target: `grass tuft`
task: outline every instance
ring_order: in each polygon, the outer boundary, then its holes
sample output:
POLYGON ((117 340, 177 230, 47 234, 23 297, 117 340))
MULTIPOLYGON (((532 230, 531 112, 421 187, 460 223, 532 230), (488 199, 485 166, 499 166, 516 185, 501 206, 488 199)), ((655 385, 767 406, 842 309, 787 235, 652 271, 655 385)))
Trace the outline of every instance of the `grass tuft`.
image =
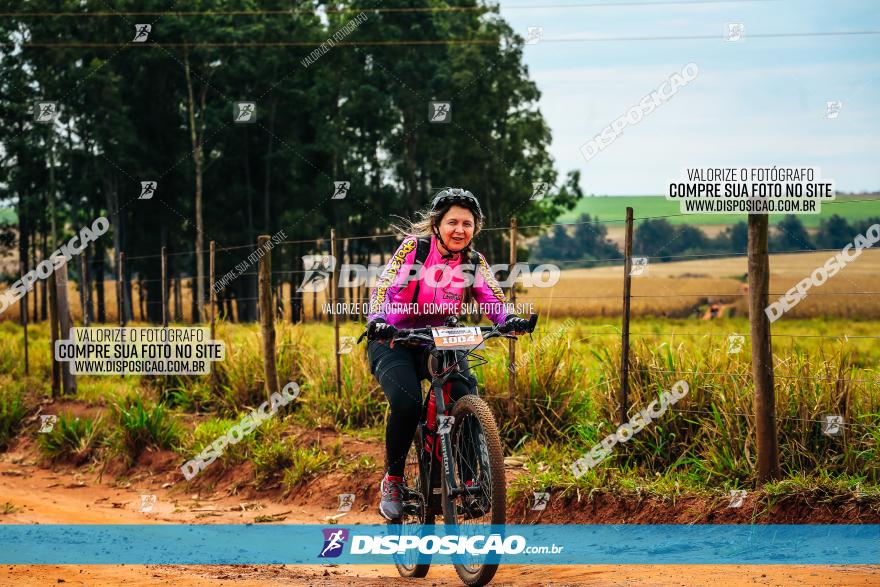
POLYGON ((114 452, 122 456, 129 465, 134 463, 143 451, 149 447, 165 449, 175 449, 179 447, 182 434, 180 425, 164 404, 145 404, 140 396, 133 395, 111 405, 115 425, 109 443, 114 452))
POLYGON ((39 435, 39 447, 44 456, 54 461, 69 461, 75 465, 80 465, 93 456, 100 447, 104 438, 104 432, 101 419, 83 419, 63 413, 58 416, 57 420, 51 431, 39 435))

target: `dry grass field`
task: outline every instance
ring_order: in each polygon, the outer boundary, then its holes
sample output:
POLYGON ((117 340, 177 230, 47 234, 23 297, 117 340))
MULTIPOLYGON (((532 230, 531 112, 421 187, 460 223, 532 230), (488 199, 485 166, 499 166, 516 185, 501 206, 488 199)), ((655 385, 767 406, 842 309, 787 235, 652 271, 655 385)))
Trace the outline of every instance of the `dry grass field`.
MULTIPOLYGON (((645 273, 632 279, 632 314, 683 317, 698 313, 697 308, 708 303, 732 304, 735 311, 741 315, 746 311, 746 291, 747 257, 708 258, 678 262, 649 264, 645 273)), ((552 288, 543 289, 533 288, 518 295, 517 302, 532 302, 537 310, 555 317, 618 315, 622 309, 623 274, 622 263, 615 266, 563 271, 559 282, 552 288)), ((807 297, 785 316, 794 318, 833 317, 875 319, 880 317, 880 250, 868 250, 819 287, 810 289, 807 297)), ((782 294, 823 264, 833 253, 827 252, 770 255, 771 294, 782 294)))
MULTIPOLYGON (((747 258, 742 256, 721 258, 710 257, 673 263, 650 263, 645 273, 632 279, 632 313, 639 316, 684 317, 701 315, 708 303, 728 304, 734 315, 744 315, 746 311, 746 289, 747 258)), ((622 262, 613 266, 584 269, 564 269, 557 284, 551 288, 518 288, 517 303, 532 303, 536 312, 558 318, 570 316, 619 316, 622 307, 623 273, 622 262)), ((820 287, 811 289, 808 296, 785 316, 792 318, 830 317, 880 319, 880 250, 868 250, 820 287)), ((771 293, 775 299, 819 267, 831 256, 831 251, 771 255, 771 293)), ((173 321, 191 322, 191 279, 182 279, 182 315, 173 316, 173 321)), ((326 296, 307 293, 305 299, 306 320, 314 319, 313 307, 320 318, 326 318, 321 309, 326 296)), ((117 321, 115 282, 106 282, 105 293, 108 321, 117 321)), ((78 286, 72 282, 68 288, 73 320, 80 321, 82 316, 78 286)), ((136 281, 132 285, 135 320, 140 320, 140 296, 136 281)), ((290 318, 290 285, 284 283, 282 290, 286 318, 290 318)), ((18 319, 18 306, 15 302, 0 319, 18 319)), ((350 302, 353 290, 346 290, 345 297, 350 302)))

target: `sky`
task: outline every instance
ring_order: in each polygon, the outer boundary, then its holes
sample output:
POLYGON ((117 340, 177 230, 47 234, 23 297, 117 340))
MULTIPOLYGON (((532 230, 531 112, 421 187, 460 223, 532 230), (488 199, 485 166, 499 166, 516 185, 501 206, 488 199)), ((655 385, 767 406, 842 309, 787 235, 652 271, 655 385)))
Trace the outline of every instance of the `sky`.
POLYGON ((822 177, 834 180, 837 191, 880 191, 880 73, 880 34, 866 35, 755 38, 749 35, 862 31, 880 31, 880 0, 733 0, 725 2, 640 2, 609 0, 501 0, 501 16, 525 38, 529 27, 542 27, 542 40, 524 48, 524 62, 542 94, 539 106, 553 133, 551 153, 562 178, 569 169, 580 169, 584 194, 634 195, 664 193, 666 182, 679 177, 683 168, 698 166, 793 166, 821 168, 822 177), (587 162, 579 148, 691 61, 699 66, 698 76, 635 125, 630 125, 608 146, 587 162), (704 36, 717 35, 717 39, 583 42, 565 42, 561 39, 704 36), (738 42, 725 41, 729 23, 743 24, 743 39, 738 42), (842 102, 837 118, 825 118, 828 101, 842 102))

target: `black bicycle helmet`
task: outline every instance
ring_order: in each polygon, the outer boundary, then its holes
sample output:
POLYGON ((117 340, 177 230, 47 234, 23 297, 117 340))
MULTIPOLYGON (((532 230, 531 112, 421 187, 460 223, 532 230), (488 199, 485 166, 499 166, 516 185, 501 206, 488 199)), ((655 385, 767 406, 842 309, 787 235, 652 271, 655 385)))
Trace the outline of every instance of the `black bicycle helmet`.
POLYGON ((436 194, 431 205, 431 212, 436 211, 438 208, 447 204, 458 204, 471 210, 476 216, 478 221, 482 222, 483 218, 483 214, 479 203, 476 197, 469 191, 462 188, 450 188, 444 189, 436 194))

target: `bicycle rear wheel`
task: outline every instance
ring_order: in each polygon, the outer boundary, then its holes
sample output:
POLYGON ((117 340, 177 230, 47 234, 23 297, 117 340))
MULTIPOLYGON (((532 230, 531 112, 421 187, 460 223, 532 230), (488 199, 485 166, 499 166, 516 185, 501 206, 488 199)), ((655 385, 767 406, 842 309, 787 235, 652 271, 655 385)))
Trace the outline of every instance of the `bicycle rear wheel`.
MULTIPOLYGON (((474 495, 450 497, 445 483, 443 483, 443 506, 445 523, 458 525, 462 534, 468 534, 467 526, 478 524, 504 525, 506 521, 506 483, 501 442, 493 414, 487 404, 475 395, 465 395, 455 403, 451 414, 454 418, 450 439, 452 447, 451 464, 454 468, 456 484, 459 488, 469 486, 480 488, 474 495)), ((455 564, 456 571, 462 581, 469 586, 483 586, 493 578, 498 568, 497 555, 462 555, 455 564)), ((475 529, 474 533, 484 533, 475 529)))
MULTIPOLYGON (((427 472, 422 470, 422 465, 419 458, 422 445, 422 435, 420 429, 416 434, 407 456, 404 473, 404 478, 406 490, 403 496, 404 506, 404 513, 401 519, 396 521, 388 521, 388 525, 401 525, 400 531, 407 534, 416 533, 421 535, 434 533, 435 515, 428 506, 428 496, 425 484, 427 472)), ((399 573, 402 577, 421 578, 426 576, 430 567, 430 562, 424 562, 429 555, 420 555, 415 549, 411 549, 407 554, 393 556, 399 573)))

